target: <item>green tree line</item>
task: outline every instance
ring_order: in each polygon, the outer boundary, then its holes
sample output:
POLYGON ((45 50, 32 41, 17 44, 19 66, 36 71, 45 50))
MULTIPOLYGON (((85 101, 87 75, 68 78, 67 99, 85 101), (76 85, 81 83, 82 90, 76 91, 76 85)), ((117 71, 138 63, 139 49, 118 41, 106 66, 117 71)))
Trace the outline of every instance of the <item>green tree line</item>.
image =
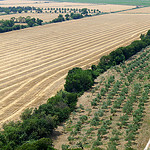
POLYGON ((3 14, 3 12, 7 14, 14 13, 22 13, 24 11, 26 14, 29 10, 30 11, 34 10, 38 12, 42 12, 42 9, 41 8, 31 7, 30 6, 24 7, 18 6, 16 7, 0 7, 0 12, 2 12, 3 14))

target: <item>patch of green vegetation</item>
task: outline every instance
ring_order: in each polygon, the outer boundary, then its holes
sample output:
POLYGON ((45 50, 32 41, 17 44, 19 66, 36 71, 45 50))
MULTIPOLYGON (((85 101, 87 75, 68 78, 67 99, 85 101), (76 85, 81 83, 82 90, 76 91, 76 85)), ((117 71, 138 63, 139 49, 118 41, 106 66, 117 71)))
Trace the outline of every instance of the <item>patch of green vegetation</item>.
POLYGON ((69 132, 73 131, 74 126, 69 126, 64 130, 69 131, 71 131, 69 132))

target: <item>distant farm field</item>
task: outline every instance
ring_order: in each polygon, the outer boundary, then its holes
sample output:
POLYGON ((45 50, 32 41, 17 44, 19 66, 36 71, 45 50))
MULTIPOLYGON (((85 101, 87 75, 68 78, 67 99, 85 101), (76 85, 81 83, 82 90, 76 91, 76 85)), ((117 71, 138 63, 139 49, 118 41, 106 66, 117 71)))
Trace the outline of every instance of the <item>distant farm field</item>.
POLYGON ((23 17, 32 16, 30 17, 39 18, 41 19, 45 22, 47 22, 52 20, 58 17, 59 14, 44 13, 20 13, 22 14, 18 13, 16 14, 2 15, 0 16, 0 20, 5 19, 3 20, 8 20, 12 18, 12 17, 19 18, 20 16, 23 17))
POLYGON ((6 1, 1 1, 0 3, 0 7, 21 6, 27 6, 43 8, 76 8, 80 9, 84 8, 93 9, 98 9, 103 12, 118 11, 128 9, 135 8, 136 6, 121 5, 101 4, 96 4, 92 3, 94 4, 86 3, 80 3, 64 2, 47 1, 31 1, 25 0, 21 1, 17 0, 4 0, 6 1))
POLYGON ((67 21, 62 23, 52 24, 30 28, 18 31, 14 31, 6 33, 1 33, 0 38, 1 43, 0 56, 0 124, 9 120, 14 120, 19 118, 19 116, 23 110, 29 107, 36 107, 43 103, 45 103, 49 97, 53 95, 62 88, 65 80, 64 79, 68 71, 74 67, 89 68, 91 64, 96 64, 101 56, 121 46, 123 46, 139 38, 140 34, 145 32, 150 29, 150 15, 122 14, 110 14, 77 20, 67 21))
POLYGON ((55 0, 58 1, 63 2, 63 1, 67 2, 65 1, 69 2, 73 2, 88 3, 96 3, 101 4, 99 3, 103 4, 101 3, 106 4, 113 4, 128 5, 141 5, 150 6, 150 1, 148 0, 141 0, 143 1, 139 0, 85 0, 87 1, 83 0, 55 0))
POLYGON ((133 10, 129 10, 124 12, 120 12, 125 14, 127 14, 125 13, 132 14, 150 14, 150 7, 145 7, 143 8, 135 9, 133 10))

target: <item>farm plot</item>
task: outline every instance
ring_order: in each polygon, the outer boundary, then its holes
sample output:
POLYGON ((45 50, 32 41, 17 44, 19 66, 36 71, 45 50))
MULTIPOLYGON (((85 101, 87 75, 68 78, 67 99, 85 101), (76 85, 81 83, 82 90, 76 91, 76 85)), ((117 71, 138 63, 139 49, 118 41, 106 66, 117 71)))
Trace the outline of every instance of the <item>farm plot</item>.
POLYGON ((66 22, 41 26, 26 29, 18 31, 14 31, 6 33, 2 33, 0 36, 1 45, 0 54, 1 59, 0 60, 0 122, 1 124, 7 121, 18 119, 22 111, 29 107, 36 107, 47 101, 47 99, 63 87, 65 77, 67 72, 74 67, 88 68, 92 64, 96 64, 100 57, 121 46, 128 44, 139 37, 141 33, 145 33, 150 27, 150 15, 136 15, 108 14, 110 15, 99 16, 66 22))
POLYGON ((80 97, 78 102, 77 109, 73 112, 68 120, 64 124, 61 130, 61 126, 56 130, 62 133, 57 140, 54 140, 54 145, 55 143, 57 149, 61 149, 61 144, 63 144, 63 147, 68 146, 72 149, 82 147, 87 150, 93 149, 100 148, 104 150, 113 150, 111 149, 125 150, 133 148, 137 150, 143 150, 147 143, 149 139, 150 129, 149 130, 150 112, 150 101, 149 97, 150 91, 150 49, 148 48, 140 52, 136 55, 134 55, 131 59, 120 65, 113 67, 103 74, 96 79, 96 83, 90 91, 86 92, 80 97))

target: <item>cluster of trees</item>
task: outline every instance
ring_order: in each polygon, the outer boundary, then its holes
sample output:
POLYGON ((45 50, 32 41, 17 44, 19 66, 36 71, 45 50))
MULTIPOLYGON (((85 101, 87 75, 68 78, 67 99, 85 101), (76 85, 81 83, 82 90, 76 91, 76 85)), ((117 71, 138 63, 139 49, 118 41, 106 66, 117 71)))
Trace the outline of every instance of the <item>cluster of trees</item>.
POLYGON ((47 10, 51 13, 75 13, 86 14, 87 15, 91 13, 92 14, 99 14, 102 12, 100 10, 96 9, 90 9, 84 8, 80 9, 76 8, 46 8, 48 9, 45 8, 46 11, 44 12, 47 12, 47 10))
POLYGON ((88 16, 88 13, 87 8, 83 8, 81 11, 81 13, 71 13, 70 15, 68 14, 65 15, 65 19, 62 14, 59 14, 58 18, 56 18, 51 21, 50 22, 50 23, 54 23, 61 22, 66 20, 75 19, 80 19, 84 17, 84 16, 88 16))
MULTIPOLYGON (((109 55, 101 57, 99 64, 97 66, 93 65, 91 67, 92 69, 87 70, 83 70, 80 68, 75 68, 69 71, 67 77, 66 76, 65 90, 69 92, 73 92, 77 93, 85 91, 92 87, 92 86, 94 83, 94 79, 101 73, 102 73, 111 67, 119 64, 123 62, 135 54, 140 51, 147 46, 150 45, 150 30, 149 30, 146 35, 141 35, 141 40, 139 40, 132 42, 129 46, 123 47, 121 47, 110 53, 109 55)), ((105 94, 105 92, 103 89, 102 93, 105 94)))
POLYGON ((94 83, 94 79, 98 76, 97 72, 90 70, 83 70, 80 68, 73 68, 73 69, 69 71, 67 76, 66 78, 66 82, 64 86, 66 91, 76 93, 82 93, 87 90, 91 88, 94 83))
POLYGON ((42 25, 43 20, 42 20, 38 18, 36 19, 37 18, 32 18, 29 16, 25 17, 21 17, 21 16, 17 18, 13 17, 12 16, 11 21, 13 21, 15 23, 27 23, 29 27, 31 23, 33 25, 31 26, 36 25, 42 25), (29 22, 30 22, 30 23, 29 24, 29 22))
POLYGON ((14 21, 12 20, 0 20, 0 33, 6 32, 10 31, 15 30, 23 29, 27 27, 26 25, 15 25, 14 21))
POLYGON ((62 14, 59 14, 58 18, 56 18, 49 22, 51 23, 64 22, 62 21, 73 19, 79 19, 83 18, 83 15, 81 14, 77 14, 71 13, 70 15, 68 14, 65 15, 65 19, 62 14))
POLYGON ((50 137, 52 134, 54 128, 56 128, 59 123, 62 122, 69 117, 69 115, 74 109, 76 105, 77 99, 77 94, 71 93, 69 93, 65 91, 60 91, 53 97, 49 99, 48 99, 47 103, 42 105, 37 109, 29 109, 25 110, 21 116, 21 122, 19 121, 15 123, 13 122, 6 124, 3 127, 4 130, 0 132, 0 149, 9 150, 15 150, 13 149, 22 150, 24 149, 29 150, 41 150, 41 149, 45 150, 50 149, 48 150, 53 150, 52 145, 52 141, 51 143, 50 137))
POLYGON ((14 30, 18 30, 23 29, 29 27, 37 26, 38 25, 42 25, 43 20, 39 19, 40 18, 34 19, 36 18, 32 18, 29 16, 25 18, 23 17, 18 17, 23 19, 18 19, 21 21, 18 21, 17 17, 15 22, 15 17, 14 17, 9 20, 0 20, 0 33, 6 32, 14 30), (16 25, 14 24, 19 22, 20 23, 27 23, 27 25, 16 25))
POLYGON ((29 10, 30 12, 34 11, 38 13, 43 13, 44 11, 47 12, 49 11, 51 13, 76 13, 88 15, 90 13, 95 14, 99 14, 102 12, 98 9, 90 9, 84 8, 80 9, 76 8, 48 8, 42 9, 44 8, 29 7, 31 6, 23 7, 19 6, 17 7, 0 7, 0 12, 3 13, 7 14, 14 13, 20 13, 25 12, 26 14, 29 10))
POLYGON ((17 7, 0 7, 0 12, 8 14, 13 13, 22 13, 23 12, 27 13, 29 11, 35 10, 36 12, 41 13, 42 11, 42 9, 41 8, 31 7, 30 6, 24 7, 19 6, 17 7))
POLYGON ((65 21, 65 20, 62 14, 61 14, 57 17, 59 18, 56 18, 49 22, 51 23, 55 23, 65 21))

